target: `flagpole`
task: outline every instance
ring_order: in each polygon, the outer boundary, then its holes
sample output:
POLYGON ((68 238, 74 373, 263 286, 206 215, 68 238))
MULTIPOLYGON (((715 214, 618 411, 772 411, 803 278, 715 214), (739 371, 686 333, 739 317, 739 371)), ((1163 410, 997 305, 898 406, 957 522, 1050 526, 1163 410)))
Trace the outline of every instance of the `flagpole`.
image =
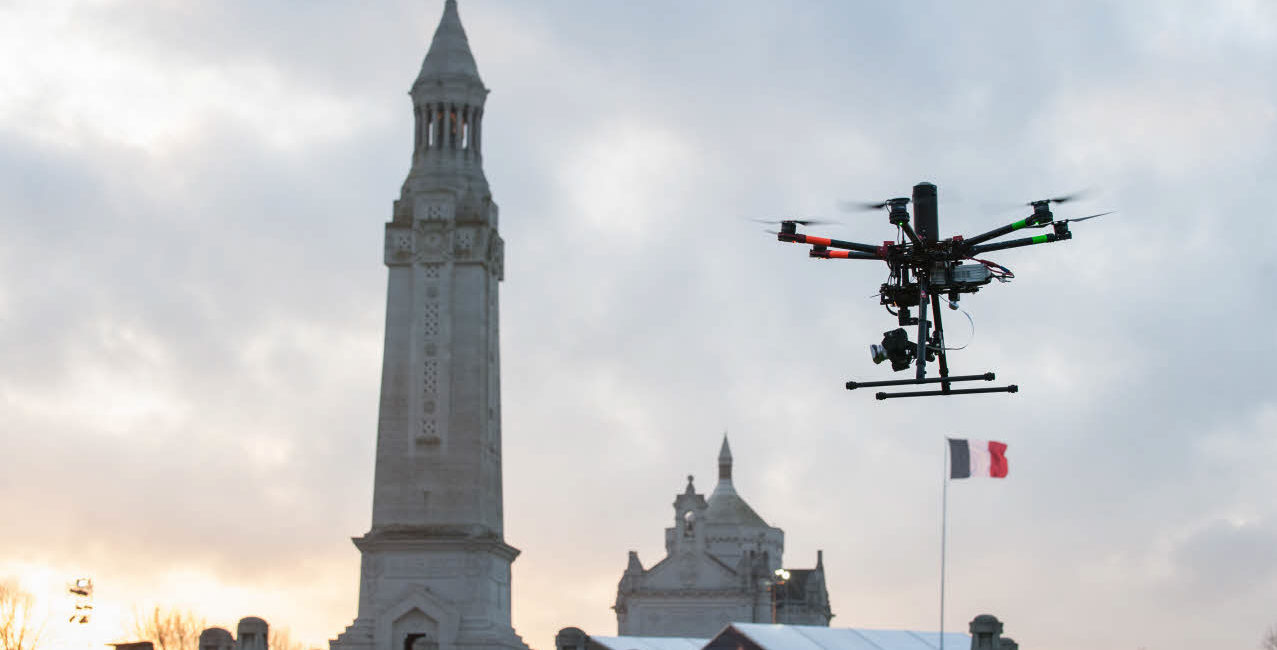
POLYGON ((946 437, 942 485, 942 537, 940 571, 940 614, 939 637, 939 650, 944 650, 944 624, 945 590, 946 553, 947 535, 947 488, 949 481, 950 470, 949 447, 948 439, 946 437))

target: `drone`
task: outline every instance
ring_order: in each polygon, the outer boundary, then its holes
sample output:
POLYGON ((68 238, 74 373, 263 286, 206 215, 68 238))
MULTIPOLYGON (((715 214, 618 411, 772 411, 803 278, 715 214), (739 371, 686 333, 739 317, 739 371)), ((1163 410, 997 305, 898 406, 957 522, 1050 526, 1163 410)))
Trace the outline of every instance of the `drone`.
POLYGON ((871 358, 877 365, 889 360, 893 371, 899 372, 915 366, 914 379, 874 381, 847 381, 846 389, 939 384, 940 389, 876 393, 877 399, 1005 392, 1017 393, 1018 385, 976 388, 953 388, 953 383, 996 379, 995 373, 950 376, 944 337, 941 309, 942 300, 956 311, 961 294, 973 294, 993 281, 1007 282, 1015 276, 1008 268, 975 256, 994 251, 1068 240, 1072 238, 1068 223, 1096 218, 1112 212, 1056 221, 1050 206, 1078 199, 1078 194, 1031 201, 1032 214, 1023 219, 968 238, 956 236, 941 240, 938 235, 937 186, 923 181, 913 187, 912 199, 904 197, 869 204, 843 203, 843 209, 888 210, 888 221, 898 229, 897 238, 877 246, 798 233, 798 227, 831 223, 812 220, 788 219, 781 221, 777 241, 811 245, 809 257, 823 259, 885 260, 891 274, 878 291, 879 302, 897 319, 899 327, 883 333, 882 343, 870 345, 871 358), (1021 229, 1044 229, 1050 226, 1052 231, 1044 234, 999 242, 991 241, 1021 229), (926 363, 938 360, 939 377, 926 377, 926 363), (906 327, 916 326, 916 341, 910 340, 906 327), (908 206, 913 203, 912 227, 908 206))

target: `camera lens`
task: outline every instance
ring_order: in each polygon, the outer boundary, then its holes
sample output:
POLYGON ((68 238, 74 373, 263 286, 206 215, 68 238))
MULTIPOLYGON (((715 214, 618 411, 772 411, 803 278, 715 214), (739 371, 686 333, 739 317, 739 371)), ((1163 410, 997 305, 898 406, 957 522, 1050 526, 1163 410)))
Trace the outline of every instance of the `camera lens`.
POLYGON ((886 348, 881 345, 875 344, 871 344, 870 347, 871 358, 875 364, 879 364, 888 359, 888 354, 886 348))

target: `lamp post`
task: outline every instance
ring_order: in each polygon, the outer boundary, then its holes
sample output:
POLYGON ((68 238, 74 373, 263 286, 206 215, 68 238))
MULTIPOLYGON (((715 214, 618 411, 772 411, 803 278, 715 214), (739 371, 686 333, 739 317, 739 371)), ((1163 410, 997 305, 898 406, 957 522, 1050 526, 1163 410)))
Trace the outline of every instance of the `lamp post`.
POLYGON ((769 587, 771 599, 771 623, 777 624, 777 602, 776 587, 785 585, 790 576, 790 572, 782 568, 775 570, 773 574, 774 579, 769 582, 769 587))

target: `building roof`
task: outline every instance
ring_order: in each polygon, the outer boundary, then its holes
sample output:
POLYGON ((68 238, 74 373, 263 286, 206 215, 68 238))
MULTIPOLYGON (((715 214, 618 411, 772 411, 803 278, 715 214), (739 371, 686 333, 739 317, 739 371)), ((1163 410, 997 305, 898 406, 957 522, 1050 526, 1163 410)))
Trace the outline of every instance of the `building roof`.
POLYGON ((732 454, 725 434, 719 456, 719 481, 708 500, 708 506, 704 516, 707 523, 714 524, 730 524, 761 527, 768 527, 767 523, 742 499, 736 491, 732 482, 732 454))
POLYGON ((705 520, 711 524, 733 524, 762 527, 769 526, 736 492, 730 479, 722 479, 716 486, 708 501, 708 506, 705 515, 705 520))
MULTIPOLYGON (((715 647, 714 641, 730 639, 737 633, 765 650, 935 650, 939 648, 939 633, 901 630, 882 630, 812 626, 732 623, 703 648, 715 647)), ((969 635, 957 632, 945 632, 944 637, 946 647, 958 650, 971 647, 971 639, 969 635)))
POLYGON ((459 17, 456 0, 446 0, 444 12, 422 65, 417 83, 447 79, 469 79, 482 84, 474 57, 470 49, 467 37, 459 17))
POLYGON ((710 640, 702 638, 617 636, 614 637, 595 636, 591 635, 589 638, 592 644, 596 644, 607 650, 700 650, 710 640))
MULTIPOLYGON (((939 633, 902 630, 889 630, 772 624, 732 623, 712 639, 681 637, 590 636, 591 647, 600 647, 606 650, 704 650, 716 647, 718 641, 728 642, 735 637, 743 637, 764 650, 939 650, 939 633)), ((971 636, 958 632, 945 632, 945 647, 957 650, 963 650, 971 646, 971 636)))

